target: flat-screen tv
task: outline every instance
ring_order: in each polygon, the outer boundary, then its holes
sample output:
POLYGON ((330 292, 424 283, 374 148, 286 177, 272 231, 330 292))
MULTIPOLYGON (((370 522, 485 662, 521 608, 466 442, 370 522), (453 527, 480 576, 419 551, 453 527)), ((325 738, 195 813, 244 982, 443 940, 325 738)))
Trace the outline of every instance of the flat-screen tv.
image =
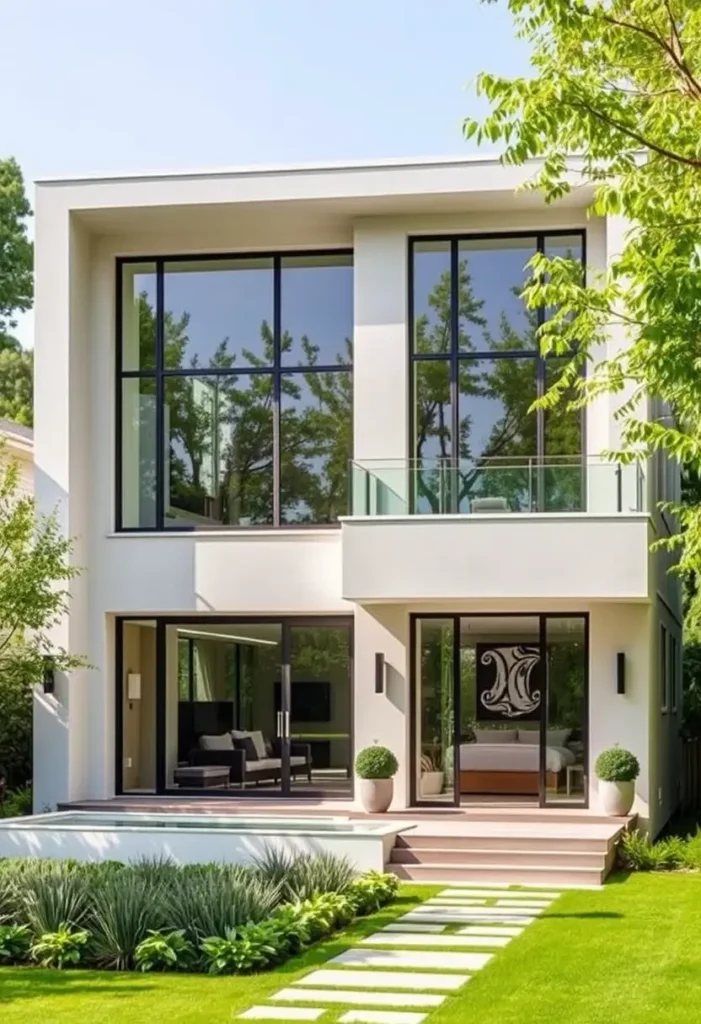
MULTIPOLYGON (((292 682, 291 687, 291 720, 295 723, 328 723, 331 719, 331 688, 328 682, 308 681, 310 682, 292 682)), ((276 712, 281 710, 281 685, 278 681, 275 685, 275 708, 276 712)))

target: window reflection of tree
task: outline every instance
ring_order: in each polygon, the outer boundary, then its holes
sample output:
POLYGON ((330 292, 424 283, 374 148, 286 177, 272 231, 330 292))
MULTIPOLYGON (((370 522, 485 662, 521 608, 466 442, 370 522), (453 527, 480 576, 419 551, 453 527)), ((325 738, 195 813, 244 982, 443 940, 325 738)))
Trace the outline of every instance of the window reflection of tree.
MULTIPOLYGON (((511 509, 531 510, 538 503, 548 508, 577 508, 581 502, 581 414, 563 403, 543 416, 543 442, 538 442, 538 414, 528 411, 538 394, 539 365, 543 366, 545 388, 550 388, 567 360, 539 359, 537 335, 538 317, 535 310, 523 309, 524 329, 516 332, 505 311, 501 310, 497 336, 488 329, 483 300, 475 298, 467 258, 458 262, 458 347, 457 384, 458 416, 454 416, 451 356, 452 333, 450 269, 442 271, 427 299, 427 311, 416 317, 414 325, 414 372, 415 492, 418 508, 433 511, 466 510, 468 502, 480 497, 504 497, 511 509), (489 403, 493 406, 493 421, 484 443, 476 436, 479 425, 474 414, 481 408, 490 415, 489 403), (574 456, 559 466, 542 467, 544 458, 574 456), (420 360, 429 354, 446 358, 420 360), (452 437, 457 418, 459 437, 452 437)), ((519 297, 522 287, 511 287, 507 293, 519 297)))
MULTIPOLYGON (((273 522, 274 395, 274 338, 270 323, 261 321, 262 356, 243 347, 238 355, 229 350, 229 338, 222 339, 206 366, 194 355, 185 368, 202 373, 164 377, 165 428, 167 449, 166 498, 171 511, 189 513, 194 517, 228 524, 273 522), (211 369, 232 371, 222 375, 207 375, 211 369)), ((320 346, 304 334, 299 341, 303 354, 302 371, 290 364, 280 376, 280 504, 283 522, 329 523, 347 511, 348 462, 352 452, 352 422, 351 339, 346 339, 343 352, 336 355, 337 370, 317 371, 320 346)), ((177 316, 164 312, 164 367, 168 370, 184 368, 190 317, 187 312, 177 316)), ((145 291, 140 294, 140 344, 143 353, 154 350, 157 317, 145 291)), ((281 336, 281 353, 290 352, 295 341, 287 331, 281 336)))

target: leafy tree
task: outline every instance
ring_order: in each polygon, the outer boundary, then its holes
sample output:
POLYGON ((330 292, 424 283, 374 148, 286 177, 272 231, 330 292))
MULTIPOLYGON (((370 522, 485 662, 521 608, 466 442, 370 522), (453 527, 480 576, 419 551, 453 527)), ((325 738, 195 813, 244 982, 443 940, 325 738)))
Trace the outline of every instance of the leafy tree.
MULTIPOLYGON (((701 312, 701 250, 699 243, 701 188, 701 8, 695 0, 507 0, 519 33, 531 46, 534 77, 511 79, 484 73, 478 77, 478 90, 491 102, 491 112, 482 124, 467 119, 465 135, 505 144, 503 161, 517 165, 538 157, 543 164, 530 183, 552 202, 586 181, 595 185, 592 213, 622 215, 628 227, 619 254, 610 261, 606 274, 582 283, 580 269, 567 259, 536 257, 531 261, 534 275, 525 295, 529 304, 553 307, 553 314, 541 331, 541 343, 550 350, 571 356, 566 370, 543 402, 548 409, 556 408, 569 388, 582 403, 603 392, 618 396, 622 458, 634 459, 659 448, 697 474, 701 467, 701 375, 698 370, 701 312), (614 326, 628 342, 589 368, 586 380, 579 371, 614 326), (674 416, 648 417, 650 395, 674 416)), ((695 571, 701 562, 701 504, 695 501, 678 509, 683 525, 681 571, 695 571)))
POLYGON ((54 668, 66 671, 82 664, 81 660, 56 649, 50 638, 50 631, 68 611, 68 584, 79 572, 68 560, 72 544, 61 533, 54 516, 37 516, 35 499, 20 495, 18 465, 0 449, 0 763, 10 785, 23 785, 31 775, 31 732, 32 704, 31 685, 41 680, 46 656, 51 656, 54 668))
POLYGON ((0 340, 0 418, 8 419, 27 426, 33 426, 33 352, 21 349, 16 342, 14 347, 8 346, 3 348, 0 340))
POLYGON ((15 314, 31 309, 33 294, 33 248, 27 237, 27 220, 32 213, 25 194, 22 174, 16 160, 0 160, 0 418, 7 418, 28 426, 32 424, 33 367, 32 353, 23 350, 11 333, 17 324, 15 314))
POLYGON ((0 161, 0 348, 3 341, 16 325, 15 312, 31 309, 33 294, 33 250, 27 236, 27 219, 31 214, 31 209, 25 194, 23 177, 19 165, 13 158, 0 161))

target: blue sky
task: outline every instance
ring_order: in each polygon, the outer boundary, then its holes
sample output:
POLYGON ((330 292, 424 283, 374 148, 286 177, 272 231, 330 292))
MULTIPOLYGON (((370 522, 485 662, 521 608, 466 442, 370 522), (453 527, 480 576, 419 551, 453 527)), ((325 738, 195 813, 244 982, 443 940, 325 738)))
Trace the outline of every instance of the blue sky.
MULTIPOLYGON (((463 116, 480 110, 469 85, 482 68, 517 75, 527 71, 526 49, 516 40, 505 2, 487 6, 473 0, 83 0, 0 0, 0 21, 4 43, 0 107, 0 155, 15 155, 31 183, 36 177, 101 172, 202 168, 226 165, 299 162, 401 156, 456 155, 475 151, 460 136, 463 116)), ((23 343, 31 342, 31 316, 19 330, 23 343)))

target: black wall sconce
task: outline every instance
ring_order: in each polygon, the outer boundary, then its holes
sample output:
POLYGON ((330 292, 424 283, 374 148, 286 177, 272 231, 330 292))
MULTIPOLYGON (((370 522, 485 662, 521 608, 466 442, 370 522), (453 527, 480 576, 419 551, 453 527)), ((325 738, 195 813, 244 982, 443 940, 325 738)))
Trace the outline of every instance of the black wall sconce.
POLYGON ((616 657, 617 659, 617 693, 622 696, 626 691, 625 670, 625 652, 618 652, 616 657))
POLYGON ((50 656, 45 656, 43 660, 43 674, 42 678, 43 690, 44 693, 49 695, 54 694, 55 688, 55 671, 53 658, 50 656))
POLYGON ((375 693, 380 694, 384 693, 385 687, 385 663, 384 654, 378 651, 375 655, 375 693))

